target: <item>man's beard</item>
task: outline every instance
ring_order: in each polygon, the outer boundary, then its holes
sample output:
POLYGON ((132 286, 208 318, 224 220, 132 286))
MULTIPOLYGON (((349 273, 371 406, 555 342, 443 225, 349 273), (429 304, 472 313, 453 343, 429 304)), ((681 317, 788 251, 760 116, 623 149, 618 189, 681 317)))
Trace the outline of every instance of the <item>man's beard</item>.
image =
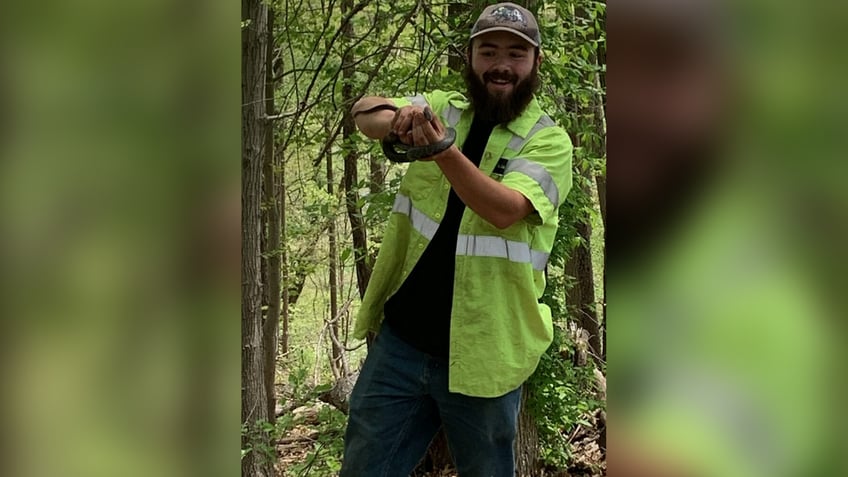
POLYGON ((498 124, 506 124, 518 117, 532 100, 534 94, 539 87, 538 70, 538 64, 534 66, 529 76, 521 81, 514 75, 485 72, 482 81, 474 71, 469 62, 464 69, 464 76, 470 101, 476 116, 492 121, 498 124), (513 85, 512 93, 490 94, 485 83, 494 79, 509 79, 513 85))

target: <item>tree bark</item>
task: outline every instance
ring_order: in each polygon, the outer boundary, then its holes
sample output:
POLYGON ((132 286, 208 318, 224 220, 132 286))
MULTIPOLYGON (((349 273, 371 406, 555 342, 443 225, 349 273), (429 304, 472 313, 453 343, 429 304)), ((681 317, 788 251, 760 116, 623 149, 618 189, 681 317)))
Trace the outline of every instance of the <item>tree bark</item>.
POLYGON ((370 173, 369 178, 369 189, 372 194, 376 194, 381 192, 385 189, 384 185, 385 177, 387 170, 385 160, 381 154, 371 154, 369 160, 370 173))
MULTIPOLYGON (((264 254, 265 268, 264 295, 267 308, 263 326, 263 335, 265 359, 265 384, 268 401, 268 413, 271 422, 275 420, 276 397, 274 387, 281 307, 281 264, 279 252, 280 246, 280 216, 278 198, 277 164, 274 143, 274 128, 272 124, 266 124, 265 137, 264 162, 263 167, 265 208, 267 217, 264 254)), ((274 52, 273 33, 274 15, 272 10, 268 14, 266 39, 265 104, 265 113, 269 116, 275 115, 274 94, 274 73, 272 67, 274 52)))
MULTIPOLYGON (((242 0, 242 21, 246 23, 242 30, 242 263, 242 421, 247 429, 242 438, 242 448, 258 449, 263 445, 269 445, 268 436, 255 428, 257 421, 268 421, 267 394, 264 382, 264 360, 262 332, 260 257, 261 215, 261 172, 266 123, 264 119, 264 86, 265 72, 267 5, 260 0, 242 0)), ((271 477, 274 468, 260 451, 250 451, 242 459, 242 475, 246 477, 271 477)))
POLYGON ((289 347, 289 309, 290 305, 289 282, 286 217, 286 158, 280 157, 278 161, 280 172, 279 174, 278 201, 280 213, 280 253, 281 275, 281 313, 282 329, 280 341, 280 352, 284 354, 288 353, 289 347))
POLYGON ((538 477, 540 474, 539 464, 540 458, 538 432, 535 421, 529 413, 527 406, 527 402, 529 398, 529 390, 526 385, 523 389, 520 412, 518 418, 516 438, 514 446, 516 467, 516 475, 523 477, 538 477))
MULTIPOLYGON (((344 164, 344 182, 347 214, 350 222, 357 283, 360 298, 364 297, 365 292, 371 273, 371 266, 368 254, 366 229, 361 210, 358 204, 358 173, 357 169, 358 155, 356 148, 351 138, 356 134, 356 126, 348 106, 344 109, 343 126, 343 141, 345 153, 344 164)), ((354 65, 354 56, 352 48, 346 48, 342 61, 342 65, 350 65, 343 68, 343 86, 342 90, 343 104, 352 104, 354 97, 353 89, 354 65)), ((342 27, 345 43, 351 43, 354 39, 353 21, 345 23, 342 27)), ((353 0, 343 0, 341 5, 343 18, 353 7, 353 0)))
MULTIPOLYGON (((329 269, 330 307, 330 323, 329 332, 332 334, 331 339, 331 367, 335 377, 339 378, 342 351, 338 345, 339 328, 338 317, 338 256, 336 232, 336 224, 335 213, 331 211, 328 218, 329 222, 328 228, 329 244, 328 259, 329 269)), ((328 154, 326 165, 327 192, 330 198, 335 197, 334 186, 334 176, 332 164, 332 154, 328 154)))
MULTIPOLYGON (((594 277, 591 256, 591 225, 585 220, 580 220, 575 226, 582 241, 573 251, 566 265, 565 274, 576 279, 576 283, 566 291, 566 302, 574 312, 576 321, 580 327, 589 333, 589 347, 594 359, 598 360, 601 355, 601 334, 597 314, 596 302, 594 290, 594 277)), ((589 190, 583 192, 588 194, 589 190)))
MULTIPOLYGON (((566 266, 566 274, 576 279, 577 283, 566 291, 567 302, 575 314, 576 321, 580 327, 589 333, 589 351, 596 362, 603 360, 603 336, 594 289, 594 272, 591 253, 591 242, 592 228, 587 216, 577 222, 576 227, 581 243, 573 252, 566 266)), ((605 153, 605 136, 604 95, 599 92, 588 107, 578 105, 576 109, 579 113, 592 117, 593 124, 601 140, 582 143, 579 137, 575 138, 575 147, 582 147, 587 153, 588 157, 603 157, 605 153)), ((580 173, 587 183, 594 181, 598 184, 598 200, 604 229, 606 220, 606 185, 605 180, 588 167, 580 167, 580 173)), ((586 77, 600 92, 603 79, 599 73, 589 72, 590 77, 586 77)), ((575 8, 575 18, 585 18, 589 15, 581 4, 575 8)), ((598 64, 600 51, 595 51, 591 60, 596 66, 598 64)), ((593 192, 584 184, 582 193, 588 196, 593 192)))
MULTIPOLYGON (((591 255, 591 242, 592 228, 587 216, 578 220, 575 226, 578 235, 581 239, 580 243, 572 252, 565 266, 565 274, 577 281, 566 290, 566 303, 571 311, 578 325, 589 334, 589 350, 595 360, 599 359, 602 351, 600 326, 597 316, 597 305, 594 290, 594 276, 591 255)), ((591 150, 592 144, 582 144, 578 136, 574 140, 575 148, 585 147, 591 150)), ((585 178, 593 178, 590 171, 581 168, 580 174, 585 178)), ((581 193, 588 195, 592 193, 585 185, 581 193)))
MULTIPOLYGON (((605 107, 605 98, 602 77, 602 73, 595 74, 595 84, 598 91, 595 101, 595 112, 594 119, 596 130, 599 131, 601 137, 597 153, 598 157, 606 157, 606 130, 605 107)), ((606 177, 601 173, 596 173, 595 178, 598 196, 598 200, 604 232, 604 240, 603 263, 606 264, 606 249, 605 244, 607 221, 606 192, 606 177)), ((601 359, 606 362, 606 269, 605 265, 602 274, 602 291, 601 304, 599 312, 599 319, 601 323, 601 359)), ((601 56, 602 51, 598 51, 598 56, 594 61, 605 61, 605 57, 601 56)))

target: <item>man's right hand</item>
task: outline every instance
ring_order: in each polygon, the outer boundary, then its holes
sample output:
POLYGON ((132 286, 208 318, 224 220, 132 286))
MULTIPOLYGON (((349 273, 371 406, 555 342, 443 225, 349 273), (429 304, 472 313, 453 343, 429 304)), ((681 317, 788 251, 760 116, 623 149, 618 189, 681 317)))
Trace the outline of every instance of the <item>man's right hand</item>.
POLYGON ((412 105, 399 108, 396 112, 391 124, 391 131, 397 135, 401 142, 407 145, 414 145, 413 134, 413 121, 416 114, 423 116, 425 107, 416 105, 412 105))

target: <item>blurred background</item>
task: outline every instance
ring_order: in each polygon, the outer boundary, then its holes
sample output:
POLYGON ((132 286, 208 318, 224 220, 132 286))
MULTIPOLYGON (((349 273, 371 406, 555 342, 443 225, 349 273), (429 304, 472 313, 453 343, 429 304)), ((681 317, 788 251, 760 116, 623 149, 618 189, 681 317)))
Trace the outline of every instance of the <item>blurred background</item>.
MULTIPOLYGON (((5 4, 0 20, 0 328, 2 384, 2 475, 100 476, 235 475, 239 467, 239 208, 240 162, 239 16, 233 3, 88 1, 5 4)), ((846 171, 846 2, 833 1, 743 0, 725 3, 702 0, 610 0, 608 7, 608 196, 612 218, 607 235, 609 430, 609 469, 612 476, 846 476, 844 422, 845 261, 848 238, 846 171)))
POLYGON ((236 475, 239 468, 239 201, 240 173, 239 12, 232 2, 94 1, 13 2, 4 6, 0 21, 0 246, 2 341, 3 451, 0 474, 10 476, 113 476, 236 475))
POLYGON ((608 200, 610 215, 607 237, 609 428, 609 471, 613 476, 782 476, 845 475, 842 401, 845 373, 841 370, 845 307, 843 269, 848 218, 844 127, 846 123, 845 56, 835 45, 844 44, 845 2, 821 2, 670 0, 608 1, 608 200))

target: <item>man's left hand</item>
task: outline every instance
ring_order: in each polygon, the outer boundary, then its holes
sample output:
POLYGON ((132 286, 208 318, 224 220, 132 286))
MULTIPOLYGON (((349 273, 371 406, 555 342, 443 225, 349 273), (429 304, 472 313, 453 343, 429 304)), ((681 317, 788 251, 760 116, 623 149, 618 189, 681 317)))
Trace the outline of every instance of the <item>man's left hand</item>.
MULTIPOLYGON (((412 119, 412 137, 414 146, 424 146, 440 142, 445 138, 445 134, 446 128, 442 123, 438 115, 433 112, 432 119, 428 121, 426 117, 422 111, 414 111, 412 119)), ((424 161, 432 160, 432 157, 420 159, 424 161)))

